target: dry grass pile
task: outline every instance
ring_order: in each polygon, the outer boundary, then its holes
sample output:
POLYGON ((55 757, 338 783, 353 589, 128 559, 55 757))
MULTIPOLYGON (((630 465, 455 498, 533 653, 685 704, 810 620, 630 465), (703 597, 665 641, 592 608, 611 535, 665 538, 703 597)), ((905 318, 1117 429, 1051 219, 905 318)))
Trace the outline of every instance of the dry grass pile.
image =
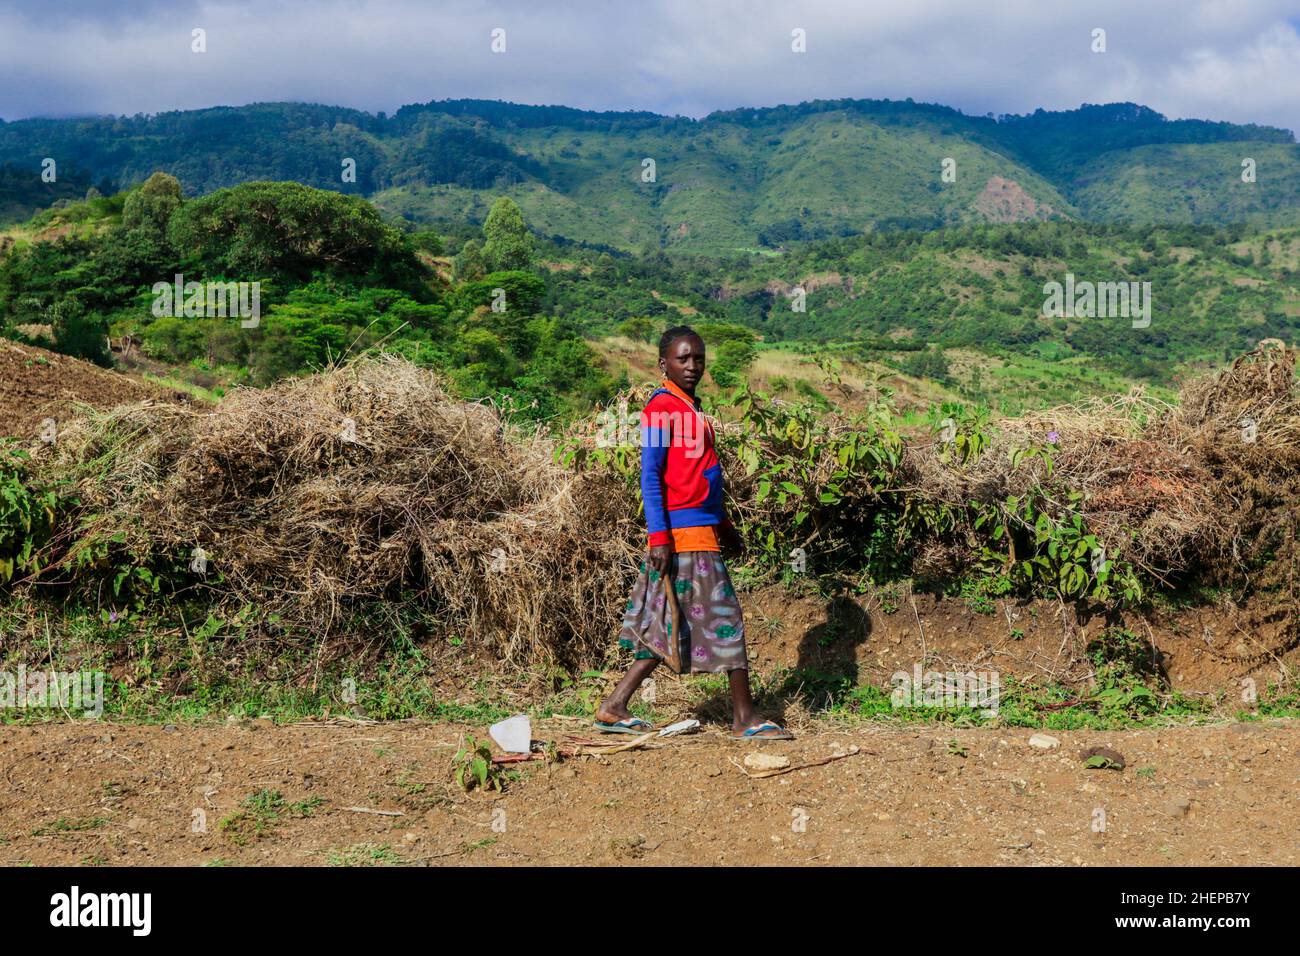
POLYGON ((236 391, 211 410, 140 404, 88 416, 69 428, 37 462, 45 477, 74 480, 84 526, 65 566, 89 545, 118 536, 118 547, 137 561, 187 560, 197 546, 206 552, 208 577, 234 601, 252 603, 313 628, 325 641, 337 634, 348 607, 376 598, 416 600, 433 612, 446 633, 516 664, 588 661, 606 648, 625 594, 631 510, 624 494, 610 494, 611 480, 597 475, 575 475, 552 462, 551 447, 541 435, 511 431, 491 406, 452 399, 431 373, 392 357, 379 357, 267 388, 236 391))
POLYGON ((1122 546, 1125 559, 1156 579, 1188 571, 1226 583, 1226 575, 1256 590, 1294 589, 1296 536, 1300 496, 1300 399, 1295 382, 1296 351, 1266 341, 1218 375, 1192 381, 1184 388, 1179 405, 1171 406, 1136 392, 1119 398, 1096 399, 997 422, 989 434, 990 446, 974 461, 960 465, 941 442, 909 445, 906 467, 921 499, 957 509, 971 503, 992 505, 1039 490, 1057 518, 1077 511, 1096 535, 1113 549, 1122 546), (1053 464, 1050 476, 1042 458, 1024 458, 1013 468, 1011 451, 1033 446, 1049 449, 1053 464), (1083 492, 1083 500, 1071 505, 1065 495, 1070 491, 1083 492))
POLYGON ((910 446, 907 464, 914 474, 920 498, 957 509, 973 503, 992 506, 1040 490, 1057 519, 1073 512, 1081 514, 1090 530, 1113 551, 1122 545, 1125 559, 1157 579, 1187 568, 1193 549, 1215 519, 1210 506, 1209 473, 1181 439, 1162 424, 1173 409, 1136 391, 1124 397, 1092 400, 999 421, 989 433, 989 445, 977 459, 962 465, 939 443, 910 446), (1051 471, 1042 457, 1024 457, 1013 467, 1012 451, 1039 446, 1051 455, 1051 471), (1072 504, 1066 496, 1071 491, 1083 493, 1083 500, 1072 504))
POLYGON ((1296 363, 1300 351, 1286 348, 1278 340, 1268 340, 1220 373, 1188 385, 1173 423, 1214 477, 1212 491, 1217 533, 1204 542, 1202 561, 1225 581, 1244 584, 1265 598, 1253 616, 1253 624, 1280 624, 1282 645, 1286 650, 1300 642, 1300 392, 1296 384, 1296 363))

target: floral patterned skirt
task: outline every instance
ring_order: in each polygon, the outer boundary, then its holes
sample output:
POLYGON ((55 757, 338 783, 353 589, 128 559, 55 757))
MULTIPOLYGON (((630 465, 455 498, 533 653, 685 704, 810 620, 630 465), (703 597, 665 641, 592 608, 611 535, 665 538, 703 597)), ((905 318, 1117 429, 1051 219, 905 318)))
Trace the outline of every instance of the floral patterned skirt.
POLYGON ((724 562, 717 552, 696 551, 672 554, 669 574, 679 603, 683 634, 671 636, 672 614, 658 573, 643 561, 626 608, 619 636, 619 645, 636 651, 636 659, 665 658, 669 639, 681 639, 681 659, 691 672, 722 672, 748 669, 742 611, 724 562))

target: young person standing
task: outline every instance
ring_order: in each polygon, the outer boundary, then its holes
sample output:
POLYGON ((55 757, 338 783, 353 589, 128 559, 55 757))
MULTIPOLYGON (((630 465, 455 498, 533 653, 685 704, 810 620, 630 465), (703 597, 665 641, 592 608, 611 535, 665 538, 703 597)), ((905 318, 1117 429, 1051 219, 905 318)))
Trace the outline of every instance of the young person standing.
POLYGON ((648 553, 629 599, 619 637, 620 644, 636 652, 632 667, 596 712, 595 729, 604 732, 642 733, 653 729, 648 722, 632 716, 627 707, 633 693, 672 649, 674 640, 685 670, 728 674, 733 707, 732 737, 760 739, 792 739, 777 723, 757 718, 750 690, 742 611, 722 556, 723 549, 739 552, 744 546, 737 531, 724 515, 722 470, 714 447, 713 429, 701 412, 695 391, 705 371, 705 343, 688 325, 668 328, 659 342, 659 367, 664 379, 641 413, 641 486, 648 529, 648 553), (674 610, 665 593, 663 576, 671 581, 682 633, 673 633, 674 610))

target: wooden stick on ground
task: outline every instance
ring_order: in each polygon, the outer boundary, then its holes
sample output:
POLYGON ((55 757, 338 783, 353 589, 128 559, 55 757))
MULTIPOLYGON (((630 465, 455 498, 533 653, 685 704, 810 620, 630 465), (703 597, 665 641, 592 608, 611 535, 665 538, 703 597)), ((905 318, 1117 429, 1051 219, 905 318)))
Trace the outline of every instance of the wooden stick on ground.
POLYGON ((788 773, 796 770, 800 770, 823 765, 861 753, 879 755, 874 752, 862 750, 856 746, 852 746, 845 753, 832 755, 828 757, 802 764, 781 768, 776 768, 750 773, 742 765, 736 764, 746 776, 757 779, 771 777, 788 773))
MULTIPOLYGON (((658 731, 651 731, 622 744, 610 745, 594 745, 582 743, 580 738, 570 738, 578 741, 573 749, 558 746, 555 751, 556 755, 566 758, 584 756, 605 756, 642 748, 656 748, 660 745, 648 743, 657 736, 658 731)), ((509 754, 492 756, 492 764, 503 764, 546 759, 547 754, 542 751, 528 754, 509 754)))
POLYGON ((577 751, 578 755, 608 755, 640 748, 657 735, 657 731, 651 731, 623 744, 600 747, 591 747, 579 746, 577 751))
POLYGON ((386 816, 394 817, 405 816, 404 812, 400 811, 380 810, 361 807, 343 807, 342 810, 359 813, 386 816))

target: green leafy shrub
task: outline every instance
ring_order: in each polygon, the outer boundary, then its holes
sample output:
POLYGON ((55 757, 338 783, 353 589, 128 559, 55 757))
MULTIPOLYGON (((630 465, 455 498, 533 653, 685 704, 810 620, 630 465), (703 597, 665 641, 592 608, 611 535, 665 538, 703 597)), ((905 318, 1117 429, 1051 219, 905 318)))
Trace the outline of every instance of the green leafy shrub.
POLYGON ((331 271, 393 282, 413 281, 418 273, 411 246, 401 234, 383 222, 375 208, 361 198, 287 182, 254 182, 220 190, 180 206, 171 217, 167 232, 172 245, 185 252, 206 275, 233 275, 249 280, 266 275, 283 275, 306 279, 323 264, 331 271))
POLYGON ((28 454, 7 441, 0 441, 0 585, 9 584, 17 575, 38 575, 42 566, 42 550, 54 531, 59 501, 56 491, 36 489, 28 484, 27 465, 29 458, 28 454))
POLYGON ((1086 650, 1095 671, 1095 688, 1088 700, 1102 716, 1114 718, 1135 718, 1149 715, 1159 709, 1160 699, 1150 685, 1158 681, 1160 673, 1151 645, 1129 631, 1119 628, 1108 628, 1088 643, 1086 650))
POLYGON ((864 543, 889 519, 895 503, 885 495, 898 478, 904 446, 887 403, 875 403, 863 414, 846 420, 824 415, 808 403, 776 402, 764 393, 751 391, 747 385, 736 390, 729 401, 739 416, 738 428, 720 433, 720 454, 739 465, 727 469, 733 495, 729 511, 746 538, 769 567, 787 565, 795 548, 803 549, 793 559, 805 561, 808 569, 834 567, 862 557, 864 543))

